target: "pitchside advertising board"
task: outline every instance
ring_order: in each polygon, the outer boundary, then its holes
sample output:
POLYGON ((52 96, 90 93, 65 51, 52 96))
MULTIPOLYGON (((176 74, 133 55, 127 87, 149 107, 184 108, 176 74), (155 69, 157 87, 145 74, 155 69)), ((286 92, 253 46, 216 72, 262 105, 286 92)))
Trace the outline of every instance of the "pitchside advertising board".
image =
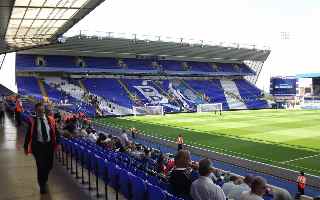
POLYGON ((294 99, 297 93, 298 86, 297 85, 297 78, 293 77, 272 77, 270 81, 270 94, 277 98, 285 99, 289 100, 290 99, 294 99))

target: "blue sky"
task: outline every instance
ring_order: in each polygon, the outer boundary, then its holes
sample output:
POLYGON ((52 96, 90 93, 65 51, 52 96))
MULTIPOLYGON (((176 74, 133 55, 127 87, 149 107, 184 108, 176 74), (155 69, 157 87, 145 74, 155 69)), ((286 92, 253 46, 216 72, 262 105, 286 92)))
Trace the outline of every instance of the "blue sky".
MULTIPOLYGON (((271 47, 271 53, 265 65, 257 84, 262 89, 268 88, 270 76, 277 75, 294 75, 298 73, 313 72, 320 72, 320 67, 319 63, 320 29, 319 23, 320 15, 320 0, 196 0, 107 0, 70 30, 66 35, 71 35, 76 33, 80 30, 86 30, 90 32, 101 31, 109 32, 132 33, 178 37, 193 38, 219 42, 223 41, 247 44, 265 45, 271 47), (281 39, 281 32, 287 32, 290 38, 286 40, 281 39)), ((7 80, 1 78, 2 72, 0 75, 0 83, 7 80)))

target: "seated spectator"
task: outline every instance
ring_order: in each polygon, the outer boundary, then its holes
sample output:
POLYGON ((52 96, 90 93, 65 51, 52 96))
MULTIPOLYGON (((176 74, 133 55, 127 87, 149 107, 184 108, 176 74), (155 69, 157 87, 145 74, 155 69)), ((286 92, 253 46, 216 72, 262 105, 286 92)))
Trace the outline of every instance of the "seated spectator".
POLYGON ((102 146, 103 146, 104 143, 107 138, 103 133, 99 133, 96 143, 97 145, 102 146))
POLYGON ((230 192, 235 186, 239 184, 239 177, 235 176, 231 176, 230 179, 230 181, 226 183, 224 183, 222 189, 224 192, 226 196, 228 196, 230 192))
POLYGON ((79 135, 82 137, 86 137, 88 135, 85 129, 83 128, 81 128, 79 132, 79 135))
POLYGON ((149 167, 149 162, 151 159, 151 151, 147 148, 145 148, 143 152, 144 152, 144 153, 142 157, 142 161, 144 169, 148 169, 149 167))
POLYGON ((229 193, 230 194, 226 197, 229 199, 239 200, 240 195, 244 192, 246 191, 250 191, 251 189, 251 184, 254 178, 252 175, 247 175, 241 184, 237 185, 234 187, 232 189, 229 193))
POLYGON ((95 133, 92 132, 87 134, 89 135, 87 136, 90 141, 96 143, 96 142, 98 138, 95 133))
POLYGON ((90 123, 86 129, 86 132, 89 133, 94 133, 95 131, 91 126, 91 125, 90 123))
POLYGON ((165 156, 162 154, 161 154, 158 159, 155 167, 155 171, 158 173, 162 174, 167 175, 167 172, 166 168, 167 168, 165 164, 165 156))
POLYGON ((273 200, 291 200, 293 199, 290 193, 286 190, 282 189, 283 190, 278 190, 273 192, 273 196, 274 196, 273 200))
POLYGON ((171 187, 174 194, 180 197, 188 197, 188 194, 190 194, 190 190, 192 182, 191 178, 191 174, 192 170, 189 164, 191 160, 190 159, 190 155, 189 151, 185 150, 180 150, 177 154, 174 160, 175 164, 175 167, 171 172, 169 176, 169 182, 171 187))
POLYGON ((220 187, 213 183, 212 179, 208 176, 213 172, 213 168, 211 167, 212 163, 209 159, 204 159, 199 162, 199 171, 200 177, 192 183, 191 190, 191 196, 193 200, 224 200, 226 199, 225 195, 223 191, 220 187))
POLYGON ((76 119, 72 118, 70 119, 69 119, 65 122, 65 126, 63 128, 63 135, 68 138, 75 137, 77 135, 76 130, 76 119))
POLYGON ((267 188, 266 185, 267 183, 265 179, 261 177, 257 176, 258 177, 255 177, 251 185, 251 191, 247 191, 243 192, 240 196, 240 200, 263 200, 263 198, 262 198, 265 193, 267 188))

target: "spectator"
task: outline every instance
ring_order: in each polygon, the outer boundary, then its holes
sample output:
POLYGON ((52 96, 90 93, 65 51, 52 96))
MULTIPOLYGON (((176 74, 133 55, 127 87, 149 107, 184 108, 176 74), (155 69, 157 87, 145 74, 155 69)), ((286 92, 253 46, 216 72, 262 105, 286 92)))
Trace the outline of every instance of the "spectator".
POLYGON ((99 133, 96 143, 97 145, 102 146, 103 146, 104 143, 107 138, 103 133, 99 133))
POLYGON ((37 178, 40 189, 40 193, 43 194, 47 193, 47 183, 49 174, 53 166, 54 150, 56 150, 57 146, 56 126, 54 118, 50 116, 45 115, 44 107, 42 103, 37 103, 35 106, 36 116, 29 118, 29 126, 28 131, 25 137, 24 147, 25 155, 32 153, 36 161, 37 171, 37 178))
POLYGON ((90 123, 86 129, 86 131, 89 135, 89 133, 95 133, 95 131, 91 126, 91 125, 90 123))
POLYGON ((230 181, 226 183, 224 183, 222 189, 224 192, 226 196, 228 196, 230 192, 231 192, 234 187, 239 184, 239 177, 235 176, 231 176, 230 179, 230 181))
POLYGON ((243 192, 240 196, 240 200, 265 200, 262 198, 266 191, 266 185, 267 183, 265 179, 259 176, 258 176, 256 177, 255 177, 251 185, 251 191, 247 191, 243 192))
POLYGON ((82 137, 86 137, 88 134, 84 128, 81 128, 79 132, 80 132, 80 136, 82 137))
POLYGON ((183 149, 184 140, 183 139, 182 134, 179 134, 178 138, 177 138, 176 142, 178 146, 177 150, 178 148, 178 152, 179 151, 183 149))
POLYGON ((0 124, 1 126, 4 122, 5 113, 5 109, 4 100, 0 101, 0 124))
POLYGON ((246 191, 250 191, 251 189, 251 184, 254 178, 253 176, 249 175, 247 175, 241 184, 237 185, 234 187, 232 189, 229 193, 228 198, 229 199, 239 200, 240 195, 244 192, 246 191))
POLYGON ((187 195, 185 194, 190 194, 190 190, 192 182, 191 178, 191 174, 192 170, 189 167, 190 159, 190 155, 189 151, 185 150, 180 150, 175 157, 175 167, 170 174, 169 178, 169 182, 174 194, 180 197, 184 197, 187 195))
POLYGON ((87 138, 88 136, 88 139, 92 142, 96 143, 96 142, 98 138, 94 132, 89 132, 87 138))
POLYGON ((150 157, 150 150, 147 148, 145 148, 144 151, 144 153, 142 157, 143 168, 146 169, 148 169, 149 165, 149 162, 151 158, 150 157))
POLYGON ((73 116, 72 118, 67 120, 64 129, 63 127, 64 132, 64 136, 68 138, 70 137, 74 137, 76 134, 76 120, 73 116))
POLYGON ((273 200, 292 200, 292 197, 290 193, 286 190, 282 189, 283 190, 278 190, 274 192, 273 191, 273 196, 274 196, 273 200))
POLYGON ((306 178, 303 171, 301 171, 300 174, 297 179, 298 192, 299 194, 297 195, 304 195, 304 191, 306 183, 306 178))
POLYGON ((19 95, 16 96, 15 109, 15 117, 17 125, 20 126, 22 121, 21 122, 22 118, 21 120, 21 114, 23 111, 23 107, 21 102, 20 97, 19 95))
POLYGON ((137 129, 133 127, 132 129, 131 127, 131 134, 133 140, 134 138, 135 140, 136 136, 137 129))
POLYGON ((223 191, 220 187, 213 183, 212 179, 208 176, 213 172, 213 168, 211 167, 212 163, 209 159, 204 159, 199 162, 199 171, 200 177, 192 183, 191 190, 191 197, 195 200, 224 200, 226 199, 225 195, 223 191))
POLYGON ((156 165, 155 169, 157 173, 163 174, 166 175, 167 169, 167 168, 165 164, 165 156, 162 154, 161 154, 158 159, 156 165))
POLYGON ((120 135, 120 139, 119 137, 122 147, 123 147, 127 146, 130 142, 128 138, 127 134, 125 130, 122 130, 122 134, 120 135))

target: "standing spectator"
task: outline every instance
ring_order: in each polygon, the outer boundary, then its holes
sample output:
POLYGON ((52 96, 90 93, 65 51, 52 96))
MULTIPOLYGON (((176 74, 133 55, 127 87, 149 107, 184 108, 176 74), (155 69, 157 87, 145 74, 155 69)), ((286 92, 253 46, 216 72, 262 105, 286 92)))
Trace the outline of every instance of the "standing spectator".
POLYGON ((35 159, 37 168, 37 176, 38 182, 40 189, 40 193, 43 194, 47 193, 47 184, 49 173, 53 166, 53 157, 54 151, 57 146, 56 127, 55 120, 50 116, 45 115, 44 107, 42 103, 37 103, 35 106, 36 117, 29 117, 29 128, 25 138, 24 148, 25 154, 32 153, 35 159))
POLYGON ((226 199, 225 195, 223 191, 220 187, 213 183, 212 179, 208 177, 212 172, 213 170, 211 166, 212 164, 210 160, 208 159, 204 159, 199 162, 199 171, 200 177, 192 183, 191 190, 191 196, 193 200, 224 200, 226 199))
POLYGON ((132 129, 131 127, 131 136, 133 140, 134 138, 135 140, 136 136, 137 129, 133 127, 132 129))
POLYGON ((5 107, 4 100, 0 100, 0 124, 1 126, 4 122, 5 114, 5 107))
POLYGON ((235 176, 231 176, 230 179, 230 181, 226 183, 224 183, 222 189, 227 197, 229 194, 236 185, 238 185, 239 181, 239 177, 235 176))
POLYGON ((182 134, 179 134, 178 138, 177 138, 176 142, 178 146, 178 151, 182 150, 183 148, 184 140, 182 136, 182 134))
POLYGON ((191 162, 190 155, 189 151, 185 150, 180 150, 175 157, 175 167, 171 172, 169 176, 169 182, 174 194, 180 197, 185 197, 189 195, 192 182, 191 175, 192 171, 189 167, 189 163, 191 162))
POLYGON ((298 191, 299 195, 304 195, 304 191, 306 183, 306 178, 303 171, 301 171, 299 177, 298 175, 297 181, 298 191))
POLYGON ((120 139, 119 137, 122 147, 126 147, 129 142, 130 142, 127 135, 126 131, 125 131, 123 128, 122 133, 120 136, 120 139))
POLYGON ((240 196, 240 200, 265 200, 262 198, 265 193, 267 188, 266 185, 267 183, 265 179, 261 177, 257 176, 258 177, 255 177, 251 185, 251 191, 247 191, 243 192, 240 196))
POLYGON ((21 104, 20 96, 18 95, 16 96, 15 109, 15 116, 18 127, 19 125, 20 127, 22 119, 21 118, 21 114, 23 111, 22 102, 21 104))

